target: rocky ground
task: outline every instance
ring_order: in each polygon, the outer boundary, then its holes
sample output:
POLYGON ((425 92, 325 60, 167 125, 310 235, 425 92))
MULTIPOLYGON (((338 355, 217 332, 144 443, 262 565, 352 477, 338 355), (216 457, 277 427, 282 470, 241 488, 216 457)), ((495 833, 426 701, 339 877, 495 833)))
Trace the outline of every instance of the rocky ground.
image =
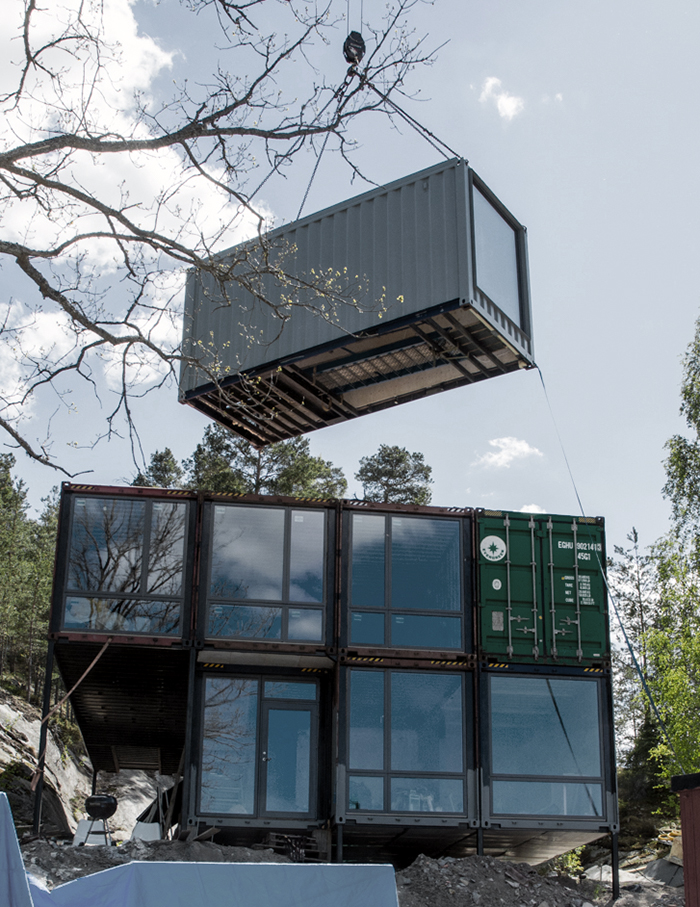
MULTIPOLYGON (((611 891, 608 885, 586 879, 578 881, 553 873, 543 875, 530 865, 508 863, 489 857, 477 857, 433 859, 422 855, 413 864, 396 875, 400 907, 608 907, 611 901, 611 891)), ((277 854, 271 850, 224 846, 209 842, 129 842, 121 846, 77 847, 40 840, 22 845, 26 869, 50 889, 65 882, 133 860, 217 862, 288 862, 288 858, 277 854)), ((624 884, 618 907, 684 907, 683 890, 649 882, 640 876, 638 881, 624 884)))
MULTIPOLYGON (((397 873, 397 885, 400 907, 508 907, 600 907, 610 902, 613 893, 608 886, 585 879, 578 881, 553 873, 543 876, 533 867, 523 863, 514 864, 487 857, 472 856, 461 859, 446 858, 435 860, 421 855, 409 868, 397 873)), ((652 883, 641 878, 638 882, 628 884, 617 904, 621 907, 684 907, 683 891, 652 883)))

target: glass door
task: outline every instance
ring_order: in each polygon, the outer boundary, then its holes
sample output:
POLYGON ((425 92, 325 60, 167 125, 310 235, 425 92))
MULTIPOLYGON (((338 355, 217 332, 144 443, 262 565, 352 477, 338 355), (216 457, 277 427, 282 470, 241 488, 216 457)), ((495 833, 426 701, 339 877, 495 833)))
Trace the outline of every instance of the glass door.
POLYGON ((316 777, 314 754, 317 746, 317 688, 315 683, 265 681, 262 711, 260 809, 261 814, 292 815, 305 818, 314 816, 316 809, 315 797, 316 777))
POLYGON ((205 679, 200 801, 200 809, 205 814, 259 817, 272 815, 306 819, 316 817, 318 727, 318 684, 313 681, 299 681, 254 677, 210 676, 205 679))

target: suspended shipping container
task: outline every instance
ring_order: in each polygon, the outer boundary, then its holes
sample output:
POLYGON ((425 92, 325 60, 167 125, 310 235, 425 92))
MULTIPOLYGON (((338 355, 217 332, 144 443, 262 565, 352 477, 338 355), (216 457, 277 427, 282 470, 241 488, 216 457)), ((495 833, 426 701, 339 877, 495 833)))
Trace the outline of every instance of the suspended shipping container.
POLYGON ((244 243, 215 258, 212 270, 190 272, 187 284, 184 326, 184 361, 179 398, 259 446, 432 394, 534 365, 526 240, 526 231, 464 161, 456 158, 268 233, 257 242, 244 243))

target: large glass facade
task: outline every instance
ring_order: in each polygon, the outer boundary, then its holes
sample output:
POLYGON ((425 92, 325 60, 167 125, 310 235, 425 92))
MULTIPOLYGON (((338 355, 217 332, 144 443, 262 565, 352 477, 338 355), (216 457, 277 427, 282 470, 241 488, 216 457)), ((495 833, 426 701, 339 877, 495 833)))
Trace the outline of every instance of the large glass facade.
POLYGON ((202 814, 227 814, 253 817, 280 814, 307 818, 314 813, 317 748, 318 688, 314 682, 284 681, 261 678, 223 677, 204 678, 203 732, 202 736, 199 809, 202 814))
POLYGON ((489 717, 490 739, 490 777, 493 815, 532 815, 598 817, 603 815, 603 765, 600 720, 599 685, 596 680, 556 677, 494 676, 489 677, 490 706, 489 717))
POLYGON ((180 632, 183 598, 188 504, 181 502, 135 499, 123 497, 74 497, 73 502, 62 624, 63 629, 170 635, 180 632))
POLYGON ((465 675, 399 671, 376 671, 359 669, 349 671, 348 707, 348 811, 371 811, 463 814, 465 809, 465 675))
POLYGON ((326 544, 325 515, 324 511, 237 505, 214 505, 211 523, 210 564, 207 591, 208 605, 205 636, 314 642, 323 642, 325 630, 324 614, 325 594, 326 544))
POLYGON ((352 514, 350 601, 348 640, 350 645, 446 649, 462 649, 463 634, 460 522, 456 520, 361 514, 352 514))

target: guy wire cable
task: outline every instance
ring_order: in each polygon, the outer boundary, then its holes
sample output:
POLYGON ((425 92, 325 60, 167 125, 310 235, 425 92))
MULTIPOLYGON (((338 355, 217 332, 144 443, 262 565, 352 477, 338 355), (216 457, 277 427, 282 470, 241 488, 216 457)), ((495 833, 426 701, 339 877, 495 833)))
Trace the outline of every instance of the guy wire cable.
MULTIPOLYGON (((609 598, 612 604, 627 647, 644 692, 650 704, 669 747, 680 767, 683 774, 687 773, 675 750, 668 731, 659 711, 652 693, 644 676, 625 628, 613 593, 610 586, 598 552, 596 551, 596 557, 609 598)), ((581 513, 584 518, 588 518, 582 503, 569 461, 553 411, 542 372, 539 366, 536 366, 540 379, 550 414, 581 513)))

